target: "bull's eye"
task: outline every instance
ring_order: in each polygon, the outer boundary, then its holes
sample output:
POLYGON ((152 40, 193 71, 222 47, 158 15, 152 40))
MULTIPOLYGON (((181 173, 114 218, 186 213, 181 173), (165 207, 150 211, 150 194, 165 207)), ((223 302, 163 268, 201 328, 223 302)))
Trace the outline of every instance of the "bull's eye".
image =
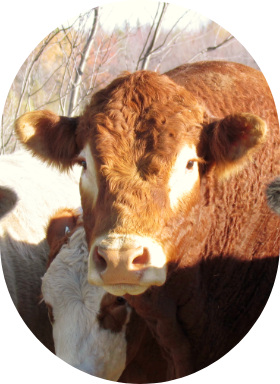
POLYGON ((87 168, 87 164, 85 160, 82 160, 81 163, 80 163, 84 170, 88 169, 87 168))
POLYGON ((192 169, 194 165, 194 161, 190 160, 190 162, 189 160, 186 166, 186 169, 191 170, 192 169))
POLYGON ((84 171, 85 170, 87 169, 87 165, 86 160, 84 157, 79 157, 79 156, 75 158, 73 163, 76 164, 77 164, 83 167, 84 171))

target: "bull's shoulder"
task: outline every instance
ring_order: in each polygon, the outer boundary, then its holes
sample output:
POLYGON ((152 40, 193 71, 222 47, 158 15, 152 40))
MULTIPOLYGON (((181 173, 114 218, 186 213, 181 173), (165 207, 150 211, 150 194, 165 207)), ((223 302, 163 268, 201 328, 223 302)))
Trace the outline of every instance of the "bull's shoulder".
POLYGON ((260 71, 242 64, 222 61, 206 61, 196 63, 183 65, 166 73, 166 75, 178 84, 182 86, 195 95, 198 101, 203 104, 210 113, 216 117, 223 117, 229 114, 243 112, 252 113, 257 115, 273 124, 278 123, 275 105, 270 89, 263 75, 260 71))

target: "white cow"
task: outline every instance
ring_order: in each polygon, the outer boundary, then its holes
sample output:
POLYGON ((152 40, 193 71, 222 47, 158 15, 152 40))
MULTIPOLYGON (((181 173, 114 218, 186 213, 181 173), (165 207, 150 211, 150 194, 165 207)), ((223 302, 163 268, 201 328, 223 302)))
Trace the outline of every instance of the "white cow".
POLYGON ((53 327, 53 335, 56 355, 71 365, 89 374, 102 378, 115 381, 140 383, 151 382, 161 382, 166 380, 166 364, 161 354, 158 344, 152 336, 145 323, 128 304, 123 297, 117 297, 108 293, 101 287, 89 284, 87 279, 88 265, 88 249, 81 217, 76 210, 60 209, 51 220, 47 230, 47 239, 50 246, 49 267, 42 280, 42 291, 43 299, 49 308, 49 317, 53 327), (65 234, 65 230, 73 232, 65 234))
POLYGON ((122 319, 116 318, 115 327, 119 327, 118 332, 103 328, 99 317, 102 301, 107 292, 101 287, 90 285, 87 280, 87 267, 88 251, 83 227, 79 227, 70 238, 69 244, 63 246, 59 253, 51 264, 43 278, 42 287, 43 297, 49 308, 53 329, 53 334, 56 355, 73 366, 92 375, 105 379, 117 381, 125 368, 126 362, 126 341, 125 337, 126 325, 129 320, 131 309, 125 302, 114 297, 115 307, 114 315, 122 319))
POLYGON ((53 343, 51 333, 51 328, 48 321, 45 305, 38 305, 41 287, 41 278, 45 272, 49 249, 48 245, 45 239, 45 228, 50 217, 57 208, 63 205, 75 207, 80 205, 79 187, 78 186, 80 170, 76 169, 68 174, 61 175, 59 171, 48 167, 27 153, 20 153, 16 154, 0 156, 0 247, 1 259, 5 280, 12 299, 16 307, 27 326, 43 344, 53 351, 53 343))

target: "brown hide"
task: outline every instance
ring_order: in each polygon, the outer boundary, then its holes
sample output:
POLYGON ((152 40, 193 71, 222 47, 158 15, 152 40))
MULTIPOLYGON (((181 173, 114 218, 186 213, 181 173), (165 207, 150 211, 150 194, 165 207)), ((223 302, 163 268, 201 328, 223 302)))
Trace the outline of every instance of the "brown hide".
POLYGON ((127 365, 118 382, 131 383, 152 383, 163 382, 167 380, 167 363, 162 354, 161 349, 143 319, 133 311, 130 323, 129 322, 126 336, 128 345, 127 350, 127 365))
POLYGON ((191 91, 213 116, 222 117, 235 112, 249 112, 259 116, 265 120, 269 129, 266 144, 260 149, 253 162, 233 177, 226 181, 217 180, 214 172, 210 172, 201 182, 200 201, 187 221, 195 223, 195 231, 191 232, 186 222, 179 224, 182 219, 178 216, 172 221, 174 245, 180 262, 169 266, 169 277, 164 287, 154 287, 140 296, 127 296, 128 301, 147 322, 156 335, 174 369, 172 378, 178 378, 199 370, 219 359, 238 343, 250 329, 261 313, 269 297, 277 271, 280 242, 279 230, 280 220, 275 215, 270 213, 266 203, 265 194, 266 184, 280 172, 280 142, 278 121, 273 99, 264 77, 258 72, 238 64, 210 63, 184 65, 166 74, 176 82, 191 91))

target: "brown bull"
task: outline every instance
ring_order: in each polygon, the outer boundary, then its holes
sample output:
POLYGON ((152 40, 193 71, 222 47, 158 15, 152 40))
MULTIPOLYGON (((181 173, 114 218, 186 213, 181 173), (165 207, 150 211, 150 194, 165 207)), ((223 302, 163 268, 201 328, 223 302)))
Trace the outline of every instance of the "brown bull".
POLYGON ((178 378, 203 368, 221 357, 240 341, 259 316, 270 294, 276 273, 280 243, 279 234, 279 218, 271 213, 266 205, 265 187, 280 171, 280 137, 275 105, 267 83, 260 72, 240 64, 221 62, 203 62, 179 67, 163 76, 145 71, 122 75, 103 90, 96 93, 81 117, 73 118, 60 117, 49 111, 39 111, 26 114, 17 121, 16 129, 20 140, 40 158, 63 169, 77 162, 84 168, 81 178, 80 187, 87 241, 89 248, 89 280, 92 284, 101 285, 109 292, 118 295, 128 294, 129 301, 146 321, 157 338, 169 363, 169 378, 178 378))

